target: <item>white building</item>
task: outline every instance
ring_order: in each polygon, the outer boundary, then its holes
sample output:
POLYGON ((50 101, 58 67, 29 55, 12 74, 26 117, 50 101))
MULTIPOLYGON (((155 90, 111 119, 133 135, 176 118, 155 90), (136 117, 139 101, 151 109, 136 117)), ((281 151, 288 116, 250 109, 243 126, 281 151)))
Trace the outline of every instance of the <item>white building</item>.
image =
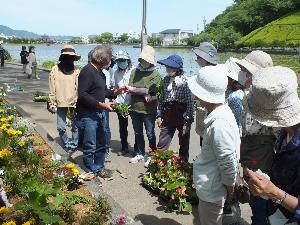
POLYGON ((194 35, 193 31, 191 30, 173 29, 168 29, 159 33, 157 36, 162 39, 162 44, 163 46, 174 45, 179 45, 186 44, 184 41, 184 39, 188 38, 194 35))
POLYGON ((90 42, 90 40, 88 36, 82 36, 81 39, 82 43, 85 44, 89 44, 90 42))

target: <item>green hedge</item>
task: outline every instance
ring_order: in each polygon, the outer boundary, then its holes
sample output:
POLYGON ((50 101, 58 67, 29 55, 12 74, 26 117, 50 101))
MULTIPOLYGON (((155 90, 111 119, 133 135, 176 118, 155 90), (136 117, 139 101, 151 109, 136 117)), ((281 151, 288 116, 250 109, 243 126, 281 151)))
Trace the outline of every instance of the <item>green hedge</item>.
POLYGON ((239 47, 246 47, 244 46, 251 47, 296 47, 300 45, 300 11, 293 13, 272 22, 261 28, 257 29, 253 31, 249 34, 241 38, 239 41, 235 42, 235 45, 239 47))

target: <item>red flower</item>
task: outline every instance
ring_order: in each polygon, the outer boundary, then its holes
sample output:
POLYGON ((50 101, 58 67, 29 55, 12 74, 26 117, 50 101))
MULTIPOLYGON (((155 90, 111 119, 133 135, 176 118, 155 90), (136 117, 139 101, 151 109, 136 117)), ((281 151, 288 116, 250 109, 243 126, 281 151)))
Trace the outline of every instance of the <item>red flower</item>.
POLYGON ((186 188, 184 187, 182 188, 180 188, 176 189, 176 192, 182 195, 186 195, 185 190, 186 192, 186 188))

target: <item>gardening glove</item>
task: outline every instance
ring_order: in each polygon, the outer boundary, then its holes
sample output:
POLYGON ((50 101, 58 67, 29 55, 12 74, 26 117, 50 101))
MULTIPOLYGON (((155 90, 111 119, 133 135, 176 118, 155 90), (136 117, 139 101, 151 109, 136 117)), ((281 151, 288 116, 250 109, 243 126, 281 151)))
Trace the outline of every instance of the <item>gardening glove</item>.
POLYGON ((48 110, 50 113, 55 114, 57 111, 57 107, 53 106, 50 106, 48 110))

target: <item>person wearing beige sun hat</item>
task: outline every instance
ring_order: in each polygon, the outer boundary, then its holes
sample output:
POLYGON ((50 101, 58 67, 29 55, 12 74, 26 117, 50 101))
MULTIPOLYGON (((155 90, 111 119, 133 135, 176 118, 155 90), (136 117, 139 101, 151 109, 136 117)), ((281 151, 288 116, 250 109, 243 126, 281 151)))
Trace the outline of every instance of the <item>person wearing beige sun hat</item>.
MULTIPOLYGON (((271 127, 265 126, 253 118, 251 114, 244 111, 241 118, 242 130, 240 161, 243 167, 255 170, 259 169, 263 172, 268 174, 272 164, 274 152, 273 151, 276 134, 275 130, 271 127)), ((273 63, 271 56, 265 52, 256 50, 251 52, 243 59, 233 59, 236 63, 246 75, 246 80, 243 87, 251 89, 252 81, 252 76, 261 69, 272 67, 273 63)), ((250 202, 250 206, 252 210, 252 223, 255 224, 268 225, 265 212, 266 204, 265 200, 251 195, 250 202)), ((247 180, 247 176, 245 173, 245 177, 247 180)), ((247 90, 245 90, 246 94, 247 90)))
POLYGON ((131 72, 129 83, 127 87, 127 92, 131 94, 131 115, 135 137, 135 145, 134 149, 135 155, 130 161, 130 163, 135 163, 146 160, 145 158, 145 142, 143 132, 143 123, 145 126, 146 132, 148 139, 149 143, 149 147, 154 150, 156 147, 155 124, 157 108, 158 102, 156 96, 161 79, 161 76, 155 68, 156 63, 155 56, 155 51, 153 47, 146 45, 142 50, 139 57, 139 63, 135 69, 131 72))
POLYGON ((249 93, 244 100, 244 106, 246 111, 252 115, 254 119, 258 121, 262 124, 271 127, 280 127, 281 131, 275 143, 274 148, 275 153, 272 167, 269 173, 270 181, 256 173, 250 172, 250 190, 256 195, 262 195, 271 199, 267 202, 267 214, 272 225, 275 221, 279 224, 285 224, 290 219, 297 219, 298 223, 300 217, 296 210, 297 203, 290 204, 293 198, 299 196, 300 192, 300 101, 297 92, 297 78, 295 72, 285 67, 277 66, 259 70, 253 75, 252 86, 249 93), (258 178, 254 183, 253 179, 254 175, 258 178))
POLYGON ((248 86, 251 85, 251 79, 252 75, 260 69, 264 68, 271 67, 273 66, 273 62, 271 56, 267 53, 263 51, 257 50, 250 52, 245 58, 240 60, 235 58, 234 59, 235 62, 241 67, 242 71, 246 72, 246 76, 247 78, 245 81, 244 86, 248 86))
POLYGON ((77 95, 79 70, 74 67, 74 61, 77 61, 81 58, 80 55, 76 54, 74 47, 71 45, 64 45, 61 51, 61 54, 59 58, 59 63, 53 67, 50 73, 49 78, 49 111, 52 113, 57 113, 57 129, 61 139, 63 146, 69 151, 75 150, 78 144, 78 140, 79 134, 78 129, 72 121, 72 137, 73 138, 69 139, 66 131, 66 116, 69 110, 74 114, 74 108, 76 105, 77 99, 77 95))

